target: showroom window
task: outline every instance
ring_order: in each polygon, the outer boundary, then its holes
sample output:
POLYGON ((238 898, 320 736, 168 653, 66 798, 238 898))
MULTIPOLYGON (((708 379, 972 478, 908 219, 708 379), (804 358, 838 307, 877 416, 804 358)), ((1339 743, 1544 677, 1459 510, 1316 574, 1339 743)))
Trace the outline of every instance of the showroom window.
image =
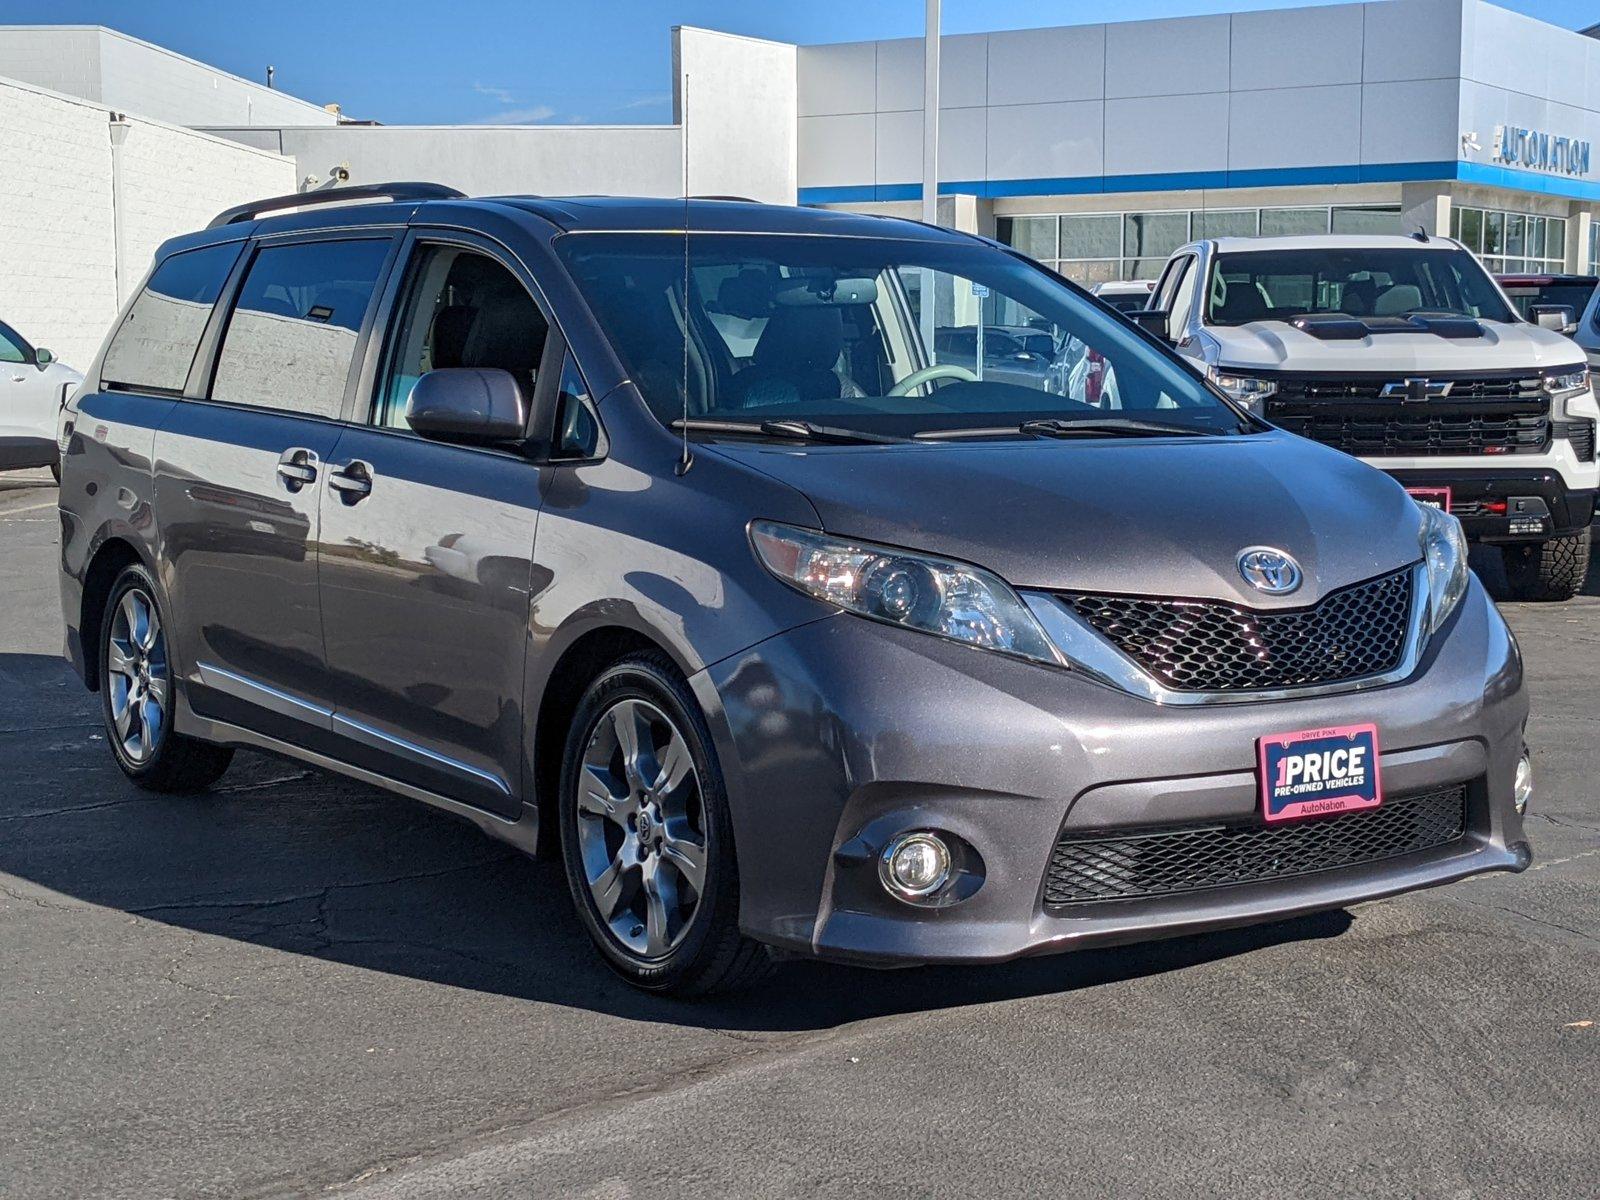
POLYGON ((1589 229, 1587 255, 1587 268, 1590 274, 1600 272, 1600 220, 1593 220, 1590 225, 1589 229))
POLYGON ((1559 273, 1565 270, 1567 225, 1566 218, 1456 206, 1452 207, 1451 234, 1481 258, 1488 269, 1497 274, 1538 273, 1559 273))
POLYGON ((1249 236, 1290 236, 1330 233, 1400 232, 1399 207, 1365 205, 1227 209, 1136 211, 1010 217, 997 220, 999 239, 1083 285, 1127 279, 1155 279, 1174 250, 1190 241, 1205 238, 1249 236))

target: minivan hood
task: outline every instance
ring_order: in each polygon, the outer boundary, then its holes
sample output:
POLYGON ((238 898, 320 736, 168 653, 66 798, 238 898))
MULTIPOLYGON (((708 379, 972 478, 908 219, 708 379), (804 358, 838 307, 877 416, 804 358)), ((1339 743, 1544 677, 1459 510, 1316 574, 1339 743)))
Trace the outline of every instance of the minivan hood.
POLYGON ((1203 335, 1217 343, 1217 364, 1224 369, 1286 371, 1313 373, 1347 372, 1413 374, 1535 370, 1583 364, 1584 354, 1575 342, 1556 332, 1526 323, 1509 324, 1483 321, 1481 337, 1446 337, 1428 331, 1375 333, 1349 340, 1327 340, 1282 321, 1261 321, 1239 326, 1205 326, 1203 335))
POLYGON ((1420 511, 1399 485, 1356 459, 1275 430, 1250 436, 794 447, 726 441, 715 450, 791 485, 810 499, 825 531, 925 551, 984 566, 1019 587, 1222 599, 1262 607, 1301 607, 1327 593, 1419 560, 1420 511), (1291 596, 1272 599, 1246 585, 1236 568, 1237 555, 1251 545, 1285 550, 1301 563, 1306 582, 1291 596))

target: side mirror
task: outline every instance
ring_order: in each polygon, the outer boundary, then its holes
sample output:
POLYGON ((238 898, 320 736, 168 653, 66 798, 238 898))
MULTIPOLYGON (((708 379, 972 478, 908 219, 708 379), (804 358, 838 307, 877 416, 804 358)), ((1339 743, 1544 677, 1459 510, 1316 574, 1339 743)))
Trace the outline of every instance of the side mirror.
POLYGON ((43 348, 36 348, 34 361, 39 370, 43 370, 56 360, 51 350, 43 348))
POLYGON ((503 369, 451 368, 427 372, 415 383, 407 404, 406 419, 412 431, 434 440, 486 445, 525 438, 528 415, 526 401, 514 376, 503 369))
POLYGON ((1166 341, 1170 341, 1170 314, 1168 310, 1151 309, 1133 310, 1126 314, 1129 320, 1142 329, 1166 341))
POLYGON ((1577 326, 1577 316, 1573 306, 1560 304, 1540 304, 1530 307, 1530 316, 1539 327, 1566 334, 1575 333, 1577 326))

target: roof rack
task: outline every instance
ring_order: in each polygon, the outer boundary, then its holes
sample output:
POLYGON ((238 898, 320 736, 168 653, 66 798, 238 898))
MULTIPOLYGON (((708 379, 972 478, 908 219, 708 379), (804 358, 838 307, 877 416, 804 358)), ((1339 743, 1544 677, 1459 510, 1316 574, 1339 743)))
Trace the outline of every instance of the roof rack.
POLYGON ((213 229, 249 220, 281 210, 368 199, 389 199, 395 201, 453 199, 464 198, 465 193, 442 184, 423 182, 392 182, 373 184, 361 184, 313 192, 297 193, 261 199, 227 209, 217 215, 206 228, 213 229))

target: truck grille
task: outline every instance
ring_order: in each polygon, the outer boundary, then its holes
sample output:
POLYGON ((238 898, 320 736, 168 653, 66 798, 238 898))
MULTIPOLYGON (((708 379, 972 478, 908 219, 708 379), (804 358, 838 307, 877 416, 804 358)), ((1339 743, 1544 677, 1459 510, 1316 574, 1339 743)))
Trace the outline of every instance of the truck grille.
POLYGON ((1548 448, 1552 433, 1548 400, 1538 376, 1428 377, 1429 387, 1448 386, 1448 393, 1417 402, 1382 396, 1386 385, 1404 385, 1405 379, 1390 377, 1360 379, 1297 377, 1279 378, 1279 392, 1266 402, 1265 417, 1286 430, 1355 455, 1371 457, 1541 453, 1548 448))
POLYGON ((1061 597, 1084 620, 1171 689, 1198 692, 1243 692, 1340 682, 1394 670, 1405 653, 1412 597, 1411 569, 1407 568, 1333 592, 1308 609, 1258 610, 1224 602, 1075 594, 1061 597))
POLYGON ((1466 827, 1466 787, 1459 786, 1387 800, 1378 808, 1270 826, 1257 818, 1245 822, 1143 828, 1062 835, 1053 850, 1045 878, 1044 901, 1049 907, 1146 898, 1292 877, 1377 861, 1446 845, 1463 837, 1466 827))

